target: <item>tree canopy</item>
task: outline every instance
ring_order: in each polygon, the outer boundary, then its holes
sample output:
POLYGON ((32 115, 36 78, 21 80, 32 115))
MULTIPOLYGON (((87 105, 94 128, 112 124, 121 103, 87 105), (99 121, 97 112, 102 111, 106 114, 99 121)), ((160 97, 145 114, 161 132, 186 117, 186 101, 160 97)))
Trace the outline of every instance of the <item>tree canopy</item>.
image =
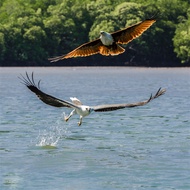
POLYGON ((140 37, 134 40, 125 46, 126 52, 122 55, 111 57, 96 56, 91 58, 77 58, 65 62, 71 65, 76 64, 76 59, 81 63, 81 59, 91 61, 93 65, 98 65, 98 60, 102 60, 103 62, 118 65, 165 66, 186 66, 190 65, 190 3, 186 0, 126 0, 35 0, 0 0, 0 66, 16 66, 22 65, 29 66, 33 65, 37 66, 50 65, 47 58, 67 53, 82 44, 91 40, 98 38, 101 30, 112 32, 129 26, 152 16, 159 10, 160 14, 157 22, 140 37))

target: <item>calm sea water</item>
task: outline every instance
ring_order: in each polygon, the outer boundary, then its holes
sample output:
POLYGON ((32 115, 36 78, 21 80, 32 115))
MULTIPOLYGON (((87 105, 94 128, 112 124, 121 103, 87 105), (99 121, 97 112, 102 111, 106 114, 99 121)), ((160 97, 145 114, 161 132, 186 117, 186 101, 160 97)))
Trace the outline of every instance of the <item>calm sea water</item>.
POLYGON ((190 184, 190 68, 159 69, 143 68, 0 68, 0 101, 1 105, 0 112, 0 189, 39 190, 113 190, 118 189, 141 190, 190 190, 190 184), (84 119, 81 127, 77 127, 78 115, 73 116, 68 123, 63 121, 64 114, 68 114, 71 110, 55 108, 44 104, 20 82, 17 76, 26 72, 30 73, 34 71, 36 81, 41 79, 41 89, 46 92, 57 97, 67 100, 74 95, 87 105, 95 105, 107 103, 118 103, 133 102, 146 99, 160 87, 168 89, 165 95, 142 107, 127 109, 104 113, 94 113, 84 119))

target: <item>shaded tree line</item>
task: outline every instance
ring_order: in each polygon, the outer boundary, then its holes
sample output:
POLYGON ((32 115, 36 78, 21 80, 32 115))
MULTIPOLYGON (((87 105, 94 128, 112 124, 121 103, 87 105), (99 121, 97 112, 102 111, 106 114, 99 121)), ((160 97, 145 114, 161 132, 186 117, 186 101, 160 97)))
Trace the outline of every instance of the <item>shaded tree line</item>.
POLYGON ((1 0, 0 5, 0 66, 32 66, 75 65, 119 65, 152 66, 190 66, 190 2, 187 0, 148 0, 144 2, 144 0, 51 0, 1 0), (82 44, 91 40, 98 38, 101 30, 112 32, 129 26, 150 17, 159 10, 160 13, 158 21, 140 37, 124 46, 126 50, 124 54, 117 56, 106 57, 99 55, 83 58, 77 58, 65 60, 53 64, 46 61, 50 57, 65 54, 82 44))

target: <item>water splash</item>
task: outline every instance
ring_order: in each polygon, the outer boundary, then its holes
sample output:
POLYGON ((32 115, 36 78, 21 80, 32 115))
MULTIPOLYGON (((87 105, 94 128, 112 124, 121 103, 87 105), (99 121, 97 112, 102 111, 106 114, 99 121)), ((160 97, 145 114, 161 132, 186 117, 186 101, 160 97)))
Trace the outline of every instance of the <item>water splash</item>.
POLYGON ((38 134, 36 146, 44 147, 53 148, 57 147, 58 143, 61 138, 66 137, 66 133, 67 135, 69 132, 68 127, 63 127, 64 124, 63 119, 65 117, 65 113, 63 113, 61 117, 56 121, 55 125, 51 126, 50 126, 48 130, 46 129, 42 131, 39 131, 39 136, 38 134))
POLYGON ((38 137, 38 141, 36 145, 37 146, 45 147, 48 146, 52 147, 56 147, 60 138, 60 136, 57 136, 57 134, 53 132, 49 132, 45 130, 41 132, 40 133, 38 137))

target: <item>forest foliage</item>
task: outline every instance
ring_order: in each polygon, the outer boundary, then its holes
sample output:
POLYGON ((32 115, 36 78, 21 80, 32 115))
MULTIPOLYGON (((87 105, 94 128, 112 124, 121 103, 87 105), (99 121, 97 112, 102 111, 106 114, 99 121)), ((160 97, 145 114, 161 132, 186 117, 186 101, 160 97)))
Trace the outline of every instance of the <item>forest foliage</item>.
MULTIPOLYGON (((129 26, 152 16, 159 11, 160 13, 158 21, 140 37, 134 40, 125 46, 126 50, 124 54, 110 58, 101 56, 101 60, 105 62, 128 63, 132 65, 163 66, 190 65, 190 0, 101 0, 0 0, 0 66, 6 66, 25 65, 27 66, 34 65, 38 66, 47 65, 47 59, 50 57, 65 54, 82 44, 91 40, 98 38, 101 30, 112 32, 129 26)), ((76 59, 85 60, 85 58, 75 58, 76 59)), ((96 62, 95 57, 90 60, 96 62)), ((72 59, 68 62, 72 64, 72 59)))

